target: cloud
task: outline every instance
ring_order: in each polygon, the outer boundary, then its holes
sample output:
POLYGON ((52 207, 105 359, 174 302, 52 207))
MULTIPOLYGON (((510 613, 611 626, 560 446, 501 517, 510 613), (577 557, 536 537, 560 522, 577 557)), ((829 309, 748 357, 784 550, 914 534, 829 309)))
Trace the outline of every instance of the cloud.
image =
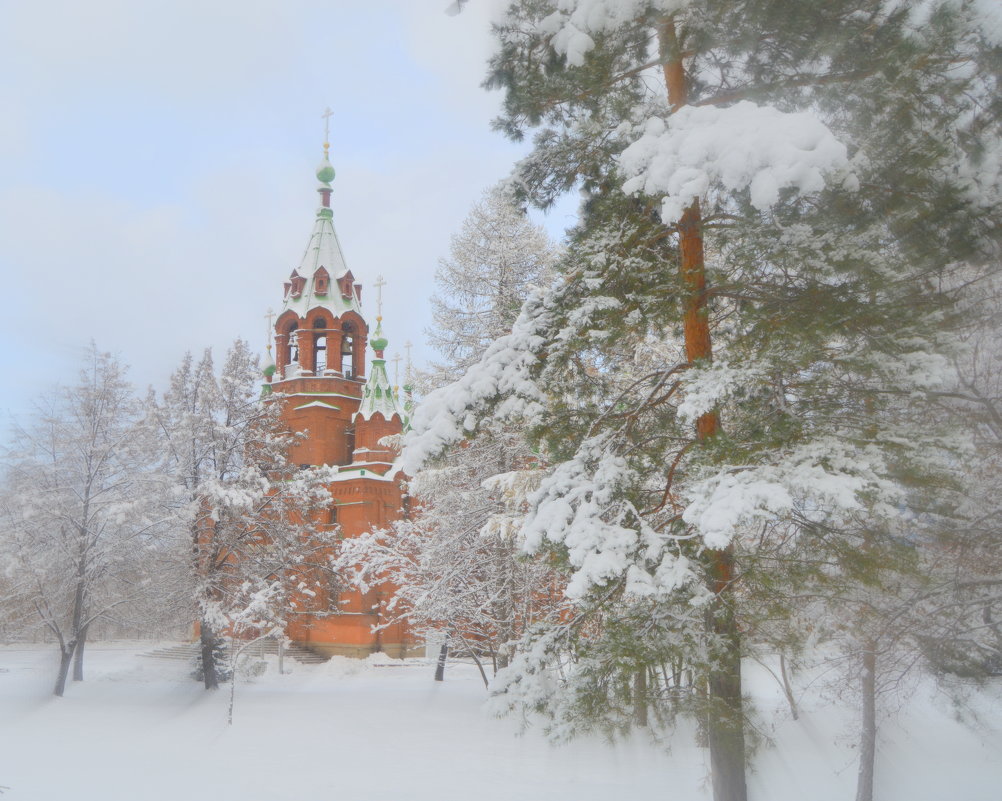
POLYGON ((266 310, 280 304, 282 281, 302 255, 317 206, 313 169, 320 157, 321 111, 329 104, 335 111, 331 134, 335 178, 334 217, 349 266, 364 285, 367 315, 374 317, 373 280, 386 276, 384 316, 391 353, 411 339, 420 362, 436 261, 448 252, 449 240, 485 187, 502 177, 521 150, 488 130, 499 99, 480 90, 488 48, 486 0, 470 4, 457 18, 442 14, 446 3, 391 2, 351 4, 311 0, 236 0, 57 1, 13 4, 0 34, 0 85, 7 122, 0 137, 0 262, 12 308, 0 321, 2 364, 20 380, 5 405, 18 411, 55 381, 73 380, 74 353, 91 338, 132 364, 136 384, 163 383, 186 349, 223 348, 238 335, 263 352, 266 310))

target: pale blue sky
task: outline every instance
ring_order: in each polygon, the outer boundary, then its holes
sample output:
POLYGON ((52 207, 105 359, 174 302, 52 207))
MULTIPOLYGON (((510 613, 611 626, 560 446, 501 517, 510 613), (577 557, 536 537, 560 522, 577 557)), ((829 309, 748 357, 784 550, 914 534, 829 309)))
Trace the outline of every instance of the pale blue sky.
MULTIPOLYGON (((335 222, 349 266, 366 288, 367 315, 374 318, 372 283, 380 272, 386 277, 384 316, 391 354, 410 338, 419 359, 434 269, 473 202, 509 169, 522 150, 488 129, 501 97, 479 88, 489 50, 489 0, 472 3, 457 18, 445 15, 447 0, 142 0, 51 0, 45 3, 0 1, 4 24, 0 32, 0 268, 7 302, 0 333, 0 363, 11 386, 0 409, 22 415, 33 398, 57 381, 73 381, 75 354, 92 338, 130 363, 135 384, 161 384, 186 350, 212 346, 219 355, 236 335, 263 351, 266 309, 279 304, 282 281, 303 254, 317 203, 313 170, 321 157, 323 107, 332 107, 331 155, 338 173, 333 200, 335 222)), ((570 220, 560 211, 547 224, 557 232, 570 220)))

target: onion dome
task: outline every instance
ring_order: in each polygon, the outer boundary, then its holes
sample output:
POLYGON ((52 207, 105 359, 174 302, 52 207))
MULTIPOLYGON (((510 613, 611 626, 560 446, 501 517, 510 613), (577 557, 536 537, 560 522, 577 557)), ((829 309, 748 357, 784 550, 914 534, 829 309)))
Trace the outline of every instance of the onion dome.
POLYGON ((335 174, 335 169, 327 159, 325 153, 325 159, 316 169, 316 176, 319 181, 329 187, 330 183, 334 180, 335 174))

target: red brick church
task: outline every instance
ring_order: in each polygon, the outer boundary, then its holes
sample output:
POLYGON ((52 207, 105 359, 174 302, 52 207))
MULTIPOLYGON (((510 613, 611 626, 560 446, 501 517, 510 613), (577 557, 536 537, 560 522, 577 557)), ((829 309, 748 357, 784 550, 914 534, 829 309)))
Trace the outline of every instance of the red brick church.
MULTIPOLYGON (((404 502, 403 478, 392 466, 394 452, 379 442, 384 436, 401 433, 405 419, 404 403, 387 375, 384 351, 387 346, 378 315, 372 337, 361 307, 362 287, 347 267, 333 223, 330 201, 335 171, 329 161, 325 143, 323 161, 316 171, 320 203, 305 254, 285 282, 281 311, 274 323, 275 362, 267 371, 270 391, 279 395, 283 420, 292 432, 307 432, 307 436, 293 447, 290 460, 303 466, 328 465, 338 470, 329 488, 334 500, 327 522, 339 525, 344 537, 356 536, 375 527, 382 528, 403 515, 404 502), (366 363, 367 346, 375 351, 369 368, 366 363)), ((365 593, 330 584, 309 599, 307 610, 292 617, 286 633, 295 642, 327 655, 365 656, 376 651, 399 657, 415 650, 413 639, 399 623, 374 632, 393 588, 385 585, 365 593)))

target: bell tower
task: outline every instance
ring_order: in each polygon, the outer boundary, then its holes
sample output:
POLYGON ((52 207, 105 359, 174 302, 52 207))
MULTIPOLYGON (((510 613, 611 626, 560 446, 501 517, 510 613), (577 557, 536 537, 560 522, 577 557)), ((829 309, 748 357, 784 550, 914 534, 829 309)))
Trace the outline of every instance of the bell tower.
MULTIPOLYGON (((362 286, 347 267, 333 223, 331 200, 334 171, 325 141, 323 160, 316 171, 320 203, 304 256, 284 281, 282 306, 273 327, 275 362, 266 368, 266 392, 281 405, 281 418, 290 431, 306 435, 290 448, 291 461, 304 467, 325 465, 333 469, 329 489, 335 501, 323 522, 339 527, 342 537, 356 536, 375 528, 384 529, 403 515, 403 477, 391 468, 395 453, 380 440, 402 431, 405 415, 402 402, 388 380, 383 354, 388 342, 382 334, 380 314, 372 342, 362 308, 362 286), (366 368, 366 349, 370 343, 376 353, 369 372, 366 368)), ((363 657, 376 651, 400 657, 415 649, 412 637, 400 624, 373 632, 373 627, 384 622, 383 611, 395 588, 385 584, 365 592, 336 585, 319 567, 303 584, 309 589, 296 601, 302 611, 292 616, 286 633, 294 641, 321 653, 363 657)), ((381 296, 383 281, 375 284, 381 296)))

